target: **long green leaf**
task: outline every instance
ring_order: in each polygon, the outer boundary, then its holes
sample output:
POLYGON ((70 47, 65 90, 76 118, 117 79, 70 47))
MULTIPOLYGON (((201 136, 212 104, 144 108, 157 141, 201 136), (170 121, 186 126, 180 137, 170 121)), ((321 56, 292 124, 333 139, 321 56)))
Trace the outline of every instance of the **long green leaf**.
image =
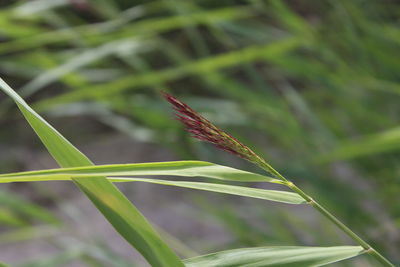
POLYGON ((117 182, 122 182, 137 181, 165 185, 181 187, 195 189, 228 194, 248 197, 274 201, 279 202, 291 204, 302 204, 306 203, 304 199, 295 193, 284 191, 273 190, 269 190, 254 188, 238 186, 219 184, 200 182, 176 181, 171 181, 158 179, 136 178, 123 178, 115 177, 110 179, 110 181, 117 182))
POLYGON ((318 162, 325 162, 329 161, 338 160, 351 159, 359 157, 377 154, 390 152, 400 150, 400 127, 396 127, 380 133, 373 134, 359 138, 359 140, 355 141, 348 141, 340 145, 334 150, 329 153, 324 155, 320 155, 316 160, 318 162))
POLYGON ((25 182, 59 180, 68 180, 74 178, 108 176, 109 180, 113 182, 127 182, 136 181, 152 183, 196 189, 243 196, 294 204, 299 204, 304 203, 304 199, 295 193, 282 191, 270 190, 220 184, 206 183, 183 181, 171 181, 156 179, 152 179, 117 177, 121 176, 156 175, 195 176, 201 176, 216 179, 247 182, 252 181, 259 181, 280 183, 280 181, 272 178, 228 167, 207 162, 197 161, 175 161, 171 162, 160 162, 148 163, 126 164, 102 165, 73 168, 65 168, 14 173, 0 175, 0 183, 17 182, 25 182))
POLYGON ((47 210, 37 205, 18 197, 17 195, 9 193, 5 191, 0 191, 0 202, 2 207, 6 208, 8 207, 20 214, 22 214, 28 219, 34 219, 45 222, 50 224, 57 225, 61 223, 57 217, 47 210))
POLYGON ((184 261, 186 267, 232 267, 237 266, 256 267, 273 266, 302 267, 321 266, 353 257, 363 253, 365 250, 359 246, 347 246, 325 247, 307 247, 284 246, 280 247, 270 247, 248 248, 238 249, 219 252, 192 258, 188 259, 184 261))
POLYGON ((168 68, 163 70, 147 72, 143 74, 134 76, 130 75, 108 83, 93 85, 87 87, 77 88, 80 90, 75 90, 52 98, 40 101, 34 105, 36 108, 41 109, 56 104, 97 97, 105 97, 117 94, 134 87, 152 85, 156 82, 162 83, 184 77, 191 74, 202 75, 208 75, 220 69, 258 60, 274 60, 284 54, 300 46, 304 40, 292 37, 280 40, 266 45, 258 46, 251 46, 240 50, 224 53, 220 55, 204 58, 196 61, 190 62, 174 68, 168 68))
POLYGON ((35 175, 46 176, 50 175, 54 178, 61 176, 77 176, 81 177, 86 176, 131 176, 154 175, 193 176, 199 176, 229 181, 248 182, 265 182, 280 183, 280 180, 257 174, 207 162, 199 161, 174 161, 170 162, 157 162, 145 163, 123 164, 102 165, 82 167, 64 168, 14 173, 0 175, 0 177, 12 177, 35 176, 35 175))
MULTIPOLYGON (((233 20, 253 16, 254 12, 251 8, 243 6, 239 8, 235 7, 222 8, 217 10, 194 13, 190 13, 190 19, 186 16, 177 16, 149 19, 126 25, 125 24, 123 30, 108 32, 104 23, 86 25, 46 32, 39 34, 33 34, 30 32, 28 39, 26 36, 9 42, 0 43, 0 53, 9 53, 24 49, 31 49, 48 44, 70 41, 72 35, 73 37, 77 34, 93 45, 97 45, 112 40, 117 40, 128 36, 132 37, 145 34, 147 36, 157 34, 187 26, 202 24, 215 24, 222 21, 233 20)), ((11 32, 16 32, 16 30, 11 32)))
MULTIPOLYGON (((143 255, 150 264, 154 266, 184 266, 179 258, 160 237, 143 215, 136 208, 113 184, 104 177, 99 176, 94 178, 84 179, 73 179, 74 183, 82 190, 122 236, 143 255)), ((44 119, 28 106, 24 100, 0 78, 0 88, 10 97, 14 100, 25 117, 56 161, 63 167, 91 166, 93 163, 50 125, 44 119)))
MULTIPOLYGON (((114 182, 145 182, 149 183, 173 186, 195 189, 228 194, 268 200, 291 204, 301 204, 305 203, 305 200, 295 193, 283 191, 272 190, 268 190, 239 186, 238 186, 200 182, 180 181, 171 181, 158 179, 117 177, 108 177, 109 181, 114 182)), ((69 180, 73 177, 81 177, 77 174, 72 175, 65 173, 56 175, 52 174, 48 175, 41 175, 7 176, 0 177, 0 183, 17 182, 31 182, 44 181, 65 180, 69 180)), ((86 174, 85 178, 92 177, 96 177, 98 174, 86 174)))

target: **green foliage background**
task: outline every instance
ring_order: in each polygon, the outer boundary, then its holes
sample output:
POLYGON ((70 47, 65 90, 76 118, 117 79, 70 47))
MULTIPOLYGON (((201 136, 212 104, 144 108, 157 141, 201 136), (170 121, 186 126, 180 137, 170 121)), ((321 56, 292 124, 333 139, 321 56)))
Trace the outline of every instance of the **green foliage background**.
MULTIPOLYGON (((139 1, 107 0, 67 1, 69 0, 3 1, 0 13, 0 76, 10 83, 40 113, 61 125, 68 121, 68 134, 75 143, 98 141, 105 132, 118 131, 139 141, 157 144, 173 151, 182 159, 199 159, 253 171, 258 170, 208 146, 192 140, 179 124, 171 119, 171 111, 160 95, 159 90, 171 91, 213 121, 266 157, 276 168, 312 193, 350 226, 395 262, 399 263, 400 231, 400 170, 399 166, 400 132, 400 84, 398 52, 400 47, 399 6, 395 1, 386 0, 380 1, 280 1, 276 0, 220 1, 181 1, 173 0, 139 1), (90 127, 82 128, 78 122, 71 122, 71 117, 86 121, 90 127)), ((285 207, 272 208, 256 204, 242 213, 243 203, 227 201, 218 206, 196 194, 196 203, 232 233, 233 239, 228 248, 288 243, 308 244, 307 238, 292 229, 301 227, 313 241, 334 246, 343 238, 323 220, 318 220, 319 230, 285 207), (269 226, 269 230, 254 226, 253 221, 261 221, 269 226)), ((37 238, 29 230, 52 225, 59 229, 59 218, 41 206, 20 199, 21 195, 6 187, 2 187, 0 213, 0 242, 6 243, 21 239, 37 238)), ((0 105, 1 143, 31 146, 30 132, 14 134, 21 116, 5 96, 0 105)), ((87 264, 94 261, 89 252, 64 254, 48 260, 50 266, 78 258, 87 264)), ((2 173, 19 170, 10 152, 1 163, 2 173)), ((119 258, 118 266, 129 266, 111 248, 98 246, 108 260, 119 258)), ((201 253, 216 250, 212 245, 203 245, 201 253)), ((370 264, 363 257, 360 264, 370 264)))

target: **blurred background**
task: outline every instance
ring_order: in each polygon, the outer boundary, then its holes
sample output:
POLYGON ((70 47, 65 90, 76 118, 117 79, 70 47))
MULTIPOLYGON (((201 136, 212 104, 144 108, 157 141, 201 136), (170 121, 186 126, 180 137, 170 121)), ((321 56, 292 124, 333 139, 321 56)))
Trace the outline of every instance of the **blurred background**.
MULTIPOLYGON (((0 1, 0 76, 7 82, 56 128, 97 164, 181 160, 204 160, 255 172, 261 171, 246 162, 192 139, 173 118, 171 109, 159 94, 161 90, 171 92, 262 155, 277 169, 302 187, 395 263, 400 264, 400 60, 400 6, 396 0, 329 0, 325 1, 233 0, 169 0, 139 1, 115 0, 36 0, 32 1, 0 1)), ((354 244, 326 220, 309 208, 196 191, 137 183, 117 185, 159 230, 181 257, 186 257, 239 247, 283 245, 308 245, 321 246, 354 244)), ((146 266, 144 260, 118 236, 87 199, 69 182, 46 182, 38 183, 2 184, 0 188, 0 260, 18 266, 146 266)), ((0 99, 0 173, 57 167, 13 103, 2 93, 0 99)), ((332 266, 378 266, 367 255, 332 266)), ((269 185, 253 184, 265 188, 269 185)))

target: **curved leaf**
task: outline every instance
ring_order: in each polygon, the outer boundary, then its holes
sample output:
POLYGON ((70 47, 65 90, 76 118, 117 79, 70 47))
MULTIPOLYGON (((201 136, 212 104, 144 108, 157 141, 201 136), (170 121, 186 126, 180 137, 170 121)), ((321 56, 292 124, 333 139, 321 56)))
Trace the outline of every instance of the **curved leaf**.
MULTIPOLYGON (((306 203, 304 199, 296 193, 284 191, 271 190, 229 185, 200 182, 180 181, 172 181, 157 179, 139 178, 115 177, 107 177, 112 182, 143 182, 180 187, 215 192, 241 196, 273 201, 291 204, 301 204, 306 203)), ((73 177, 80 178, 78 173, 72 175, 67 173, 61 173, 57 174, 37 175, 9 176, 4 176, 0 177, 0 183, 15 182, 28 182, 41 181, 64 180, 69 180, 73 177)), ((86 178, 95 177, 99 174, 93 173, 95 174, 86 173, 86 178)), ((114 173, 110 171, 109 175, 113 176, 114 173)), ((100 165, 95 167, 101 167, 100 165)))
POLYGON ((273 201, 285 203, 290 204, 302 204, 307 203, 302 197, 295 193, 285 191, 271 190, 229 185, 209 183, 199 182, 175 181, 171 181, 156 179, 130 178, 116 178, 110 178, 110 181, 117 182, 122 182, 137 181, 157 184, 173 186, 195 189, 228 194, 260 199, 273 201))
POLYGON ((102 165, 82 167, 66 168, 53 169, 47 170, 33 171, 5 174, 0 175, 0 178, 9 177, 19 177, 39 175, 44 176, 52 175, 54 177, 72 176, 76 173, 80 177, 97 175, 104 176, 130 176, 153 175, 193 176, 192 177, 199 176, 229 181, 250 182, 266 182, 281 183, 281 181, 273 178, 216 164, 200 161, 173 161, 171 162, 159 162, 145 163, 123 164, 102 165))
POLYGON ((360 246, 347 246, 325 247, 307 247, 285 246, 279 246, 277 247, 270 247, 248 248, 229 250, 191 258, 184 261, 186 267, 232 267, 237 266, 256 267, 273 266, 302 267, 321 266, 353 257, 361 254, 366 251, 360 246))
POLYGON ((395 151, 400 149, 400 127, 396 127, 379 133, 372 134, 367 136, 361 137, 356 141, 347 141, 340 145, 334 150, 329 153, 323 155, 319 155, 316 159, 317 162, 327 162, 337 160, 343 160, 352 159, 360 157, 395 151))
MULTIPOLYGON (((74 183, 80 188, 102 213, 119 233, 146 258, 149 263, 154 266, 184 266, 179 258, 165 242, 161 238, 146 219, 140 212, 106 177, 99 176, 86 179, 73 179, 74 183)), ((0 88, 10 97, 14 100, 25 117, 48 150, 61 167, 66 167, 89 166, 94 164, 38 114, 30 108, 24 100, 0 78, 0 88)))

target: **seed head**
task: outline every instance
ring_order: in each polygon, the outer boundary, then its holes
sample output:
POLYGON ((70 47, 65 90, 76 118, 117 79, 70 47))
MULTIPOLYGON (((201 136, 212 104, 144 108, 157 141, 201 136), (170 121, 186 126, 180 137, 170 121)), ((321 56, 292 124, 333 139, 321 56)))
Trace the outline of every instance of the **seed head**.
POLYGON ((176 118, 185 125, 187 131, 195 138, 213 144, 218 148, 229 152, 258 165, 265 161, 257 155, 249 148, 227 133, 217 127, 208 120, 195 111, 187 105, 168 93, 163 92, 163 95, 166 100, 171 103, 176 113, 176 118))

